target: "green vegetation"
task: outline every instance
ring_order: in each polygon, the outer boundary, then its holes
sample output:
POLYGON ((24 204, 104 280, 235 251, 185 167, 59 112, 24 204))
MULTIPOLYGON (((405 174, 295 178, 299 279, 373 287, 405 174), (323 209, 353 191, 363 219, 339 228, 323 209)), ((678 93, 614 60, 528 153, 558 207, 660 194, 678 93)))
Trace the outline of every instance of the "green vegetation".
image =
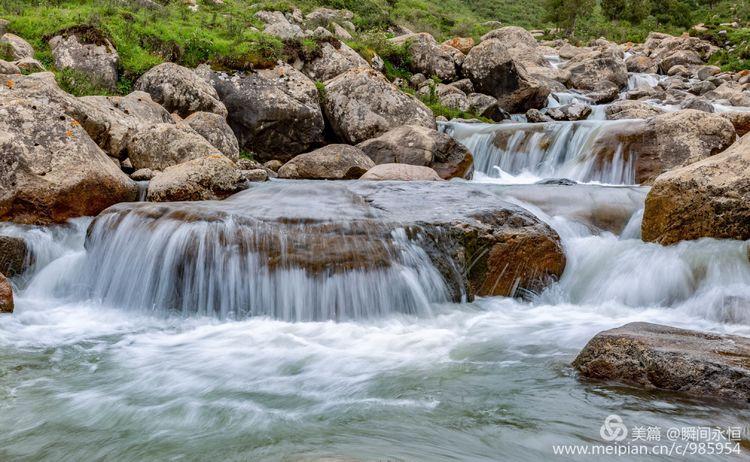
MULTIPOLYGON (((306 13, 320 6, 351 9, 359 32, 349 45, 368 59, 377 54, 383 59, 388 78, 408 78, 408 49, 390 44, 388 29, 396 25, 432 33, 439 41, 456 35, 478 37, 502 23, 546 30, 548 38, 567 36, 579 44, 600 35, 615 41, 642 41, 649 32, 655 30, 678 34, 699 21, 710 27, 703 35, 718 44, 735 43, 735 51, 718 53, 715 62, 727 69, 748 68, 748 29, 729 29, 727 36, 720 36, 715 26, 726 21, 750 22, 750 2, 743 0, 445 0, 438 2, 422 0, 263 0, 257 3, 250 0, 226 0, 220 5, 200 0, 198 12, 189 10, 182 0, 156 0, 165 7, 157 9, 139 7, 136 0, 0 0, 0 16, 10 21, 9 30, 27 39, 37 49, 37 58, 49 69, 55 70, 47 41, 54 35, 73 31, 86 34, 90 40, 109 40, 116 46, 121 58, 119 92, 127 92, 141 74, 160 62, 171 61, 192 67, 205 62, 219 69, 244 69, 268 67, 280 60, 290 62, 298 58, 310 58, 320 51, 320 42, 312 39, 285 41, 262 32, 263 26, 253 15, 263 9, 290 11, 296 7, 306 13)), ((79 75, 57 72, 61 85, 76 94, 102 93, 102 90, 83 82, 79 75)))

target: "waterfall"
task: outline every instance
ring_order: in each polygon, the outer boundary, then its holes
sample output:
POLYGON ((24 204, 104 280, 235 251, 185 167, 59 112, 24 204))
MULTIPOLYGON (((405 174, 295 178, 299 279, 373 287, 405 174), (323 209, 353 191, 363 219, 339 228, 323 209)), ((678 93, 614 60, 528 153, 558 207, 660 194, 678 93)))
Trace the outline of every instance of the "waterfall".
POLYGON ((479 180, 489 177, 503 183, 530 183, 545 178, 565 178, 581 182, 597 182, 609 184, 635 184, 635 157, 626 146, 617 143, 611 155, 601 155, 594 149, 596 141, 607 135, 612 129, 625 127, 634 121, 607 121, 587 120, 574 122, 479 124, 471 123, 448 122, 442 123, 440 128, 468 147, 474 156, 475 168, 479 180))
MULTIPOLYGON (((245 192, 223 202, 118 205, 101 214, 89 227, 84 250, 73 252, 51 264, 35 277, 26 294, 32 297, 78 301, 95 300, 105 305, 134 310, 239 319, 254 316, 265 316, 288 321, 341 320, 359 319, 395 313, 429 315, 432 304, 449 300, 446 285, 425 251, 412 241, 404 229, 382 226, 372 220, 348 220, 344 213, 339 221, 294 216, 293 209, 312 208, 313 187, 282 188, 278 194, 266 195, 263 187, 245 192), (279 219, 268 218, 278 212, 279 219)), ((346 191, 331 188, 347 202, 346 191)), ((354 212, 349 218, 358 215, 357 204, 349 204, 354 212)), ((321 214, 331 215, 331 210, 322 205, 321 214)))
POLYGON ((666 78, 666 76, 656 74, 642 73, 629 73, 628 78, 628 91, 639 89, 650 89, 656 87, 660 82, 666 78))

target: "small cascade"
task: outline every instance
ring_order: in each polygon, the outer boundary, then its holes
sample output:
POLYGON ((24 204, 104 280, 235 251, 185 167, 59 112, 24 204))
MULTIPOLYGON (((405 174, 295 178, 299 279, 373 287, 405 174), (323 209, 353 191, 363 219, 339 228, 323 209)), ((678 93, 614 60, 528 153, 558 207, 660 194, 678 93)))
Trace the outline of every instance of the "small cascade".
POLYGON ((137 201, 142 202, 146 201, 148 191, 149 181, 136 181, 136 182, 138 189, 138 197, 137 201))
MULTIPOLYGON (((311 188, 291 187, 274 196, 250 190, 223 202, 159 204, 122 204, 102 213, 88 228, 85 249, 55 261, 36 277, 26 293, 33 298, 79 301, 94 300, 108 306, 134 310, 239 319, 254 316, 265 316, 287 321, 351 320, 396 313, 427 315, 431 312, 431 303, 448 301, 447 285, 423 249, 409 239, 404 229, 381 226, 374 220, 362 220, 357 211, 358 204, 347 204, 355 212, 348 217, 342 212, 339 219, 316 219, 313 212, 303 218, 294 214, 293 210, 314 209, 310 201, 311 188)), ((335 191, 343 201, 337 205, 342 211, 347 205, 345 192, 335 191)), ((321 215, 333 216, 334 208, 321 210, 321 215)))
POLYGON ((612 129, 625 127, 634 121, 595 121, 587 120, 576 122, 477 124, 450 122, 442 123, 440 128, 468 147, 474 156, 475 169, 479 174, 478 179, 488 178, 504 183, 530 183, 546 178, 565 178, 581 182, 596 182, 610 184, 635 184, 635 157, 625 145, 611 141, 612 129))

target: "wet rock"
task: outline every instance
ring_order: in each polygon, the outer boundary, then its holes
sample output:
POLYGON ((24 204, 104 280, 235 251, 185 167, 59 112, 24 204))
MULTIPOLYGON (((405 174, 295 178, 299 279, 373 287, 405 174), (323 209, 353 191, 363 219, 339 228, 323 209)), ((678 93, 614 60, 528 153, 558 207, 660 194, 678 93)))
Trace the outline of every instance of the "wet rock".
POLYGON ((268 181, 269 175, 266 169, 260 168, 261 169, 244 170, 240 170, 240 173, 244 179, 250 182, 259 182, 268 181))
POLYGON ((608 120, 637 119, 647 119, 663 113, 663 110, 650 104, 643 102, 621 100, 623 101, 618 101, 606 107, 605 112, 608 120))
POLYGON ((520 62, 513 58, 507 46, 501 41, 497 39, 489 39, 472 48, 463 64, 463 71, 471 80, 476 91, 496 97, 501 108, 511 113, 524 112, 531 108, 541 108, 545 106, 547 97, 550 93, 550 88, 528 73, 526 67, 520 62))
POLYGON ((53 85, 44 79, 21 78, 8 79, 0 94, 0 220, 32 224, 45 224, 62 222, 74 217, 95 215, 111 204, 136 199, 137 187, 106 155, 91 139, 78 121, 65 114, 61 108, 70 101, 60 97, 59 104, 46 96, 57 98, 53 85), (31 88, 50 91, 39 95, 39 99, 27 98, 23 95, 31 88), (17 86, 9 82, 22 82, 17 86))
POLYGON ((624 87, 627 83, 628 76, 627 72, 627 68, 623 59, 616 53, 610 50, 598 50, 588 53, 579 55, 573 58, 561 67, 570 73, 570 83, 572 87, 581 90, 593 91, 604 81, 610 82, 619 88, 624 87))
POLYGON ((283 164, 281 161, 277 160, 272 160, 267 162, 266 162, 262 165, 266 168, 274 172, 278 172, 278 171, 281 167, 283 164))
POLYGON ((412 71, 422 73, 428 76, 438 76, 441 80, 449 82, 455 80, 457 75, 455 54, 444 45, 438 44, 434 38, 429 33, 415 33, 396 37, 390 40, 391 43, 398 46, 406 46, 410 55, 410 66, 412 71))
POLYGON ((320 43, 320 56, 304 64, 303 73, 313 80, 324 81, 331 79, 351 69, 359 67, 367 67, 368 63, 356 52, 351 48, 345 44, 340 42, 335 43, 325 42, 320 43))
POLYGON ((377 164, 406 164, 419 166, 432 167, 444 180, 456 177, 470 179, 473 175, 473 157, 468 149, 448 135, 429 128, 412 125, 406 125, 387 132, 379 137, 368 140, 357 146, 377 164))
POLYGON ((596 84, 594 90, 585 93, 585 96, 596 104, 604 104, 609 103, 618 99, 620 92, 619 87, 613 83, 607 80, 605 80, 596 84))
POLYGON ((10 33, 5 33, 0 39, 0 55, 4 55, 3 57, 9 60, 14 61, 20 60, 24 58, 34 58, 34 50, 32 46, 22 38, 10 33))
POLYGON ((238 141, 231 128, 227 123, 224 117, 215 113, 201 112, 196 112, 186 118, 183 123, 187 125, 200 135, 225 156, 231 160, 236 162, 239 158, 240 151, 238 141))
POLYGON ((577 182, 569 179, 563 178, 549 178, 551 179, 546 179, 538 181, 534 184, 546 185, 569 186, 577 185, 577 182))
POLYGON ((85 43, 75 34, 64 36, 54 36, 49 43, 57 70, 70 69, 75 70, 88 78, 90 82, 113 91, 117 88, 118 75, 117 68, 119 64, 119 56, 113 45, 107 40, 102 38, 99 43, 85 43))
POLYGON ((211 79, 229 111, 228 122, 238 139, 240 148, 255 153, 257 159, 261 161, 276 159, 284 161, 323 143, 324 120, 319 101, 320 96, 314 83, 302 73, 287 65, 280 65, 272 69, 261 70, 252 73, 232 75, 216 74, 211 79))
POLYGON ((469 104, 469 110, 479 116, 498 122, 509 119, 511 117, 509 113, 498 106, 497 99, 491 96, 478 93, 471 93, 467 96, 469 104))
POLYGON ((247 188, 247 182, 233 162, 222 155, 212 155, 192 160, 168 168, 153 177, 148 186, 147 200, 155 202, 220 200, 247 188))
POLYGON ((280 178, 293 179, 313 179, 346 180, 357 179, 375 165, 371 159, 360 149, 354 146, 332 144, 308 153, 302 154, 297 156, 282 166, 278 172, 280 178))
POLYGON ((417 125, 435 129, 434 114, 423 104, 414 98, 403 93, 385 79, 382 75, 371 69, 358 68, 346 72, 331 80, 326 82, 323 106, 326 117, 336 135, 343 141, 354 144, 376 137, 394 128, 407 124, 417 125))
POLYGON ((150 181, 157 173, 159 173, 147 168, 137 170, 130 174, 131 179, 135 181, 150 181))
POLYGON ((189 126, 161 123, 142 129, 131 138, 128 145, 129 158, 135 170, 147 168, 154 170, 163 170, 169 167, 188 161, 207 157, 221 152, 189 126))
POLYGON ((584 120, 591 114, 592 110, 589 105, 577 103, 572 103, 565 105, 548 109, 546 114, 553 119, 559 121, 571 121, 584 120))
POLYGON ((12 286, 8 280, 4 275, 0 273, 0 313, 11 313, 14 311, 14 307, 13 290, 12 286))
POLYGON ((428 167, 404 164, 391 163, 377 165, 368 170, 360 179, 363 180, 386 180, 409 181, 441 181, 442 179, 433 169, 428 167))
POLYGON ((684 101, 681 105, 681 109, 692 109, 701 111, 711 113, 715 112, 712 104, 705 100, 700 98, 692 98, 684 101))
POLYGON ((750 239, 750 135, 745 135, 727 150, 721 153, 683 167, 669 171, 658 177, 647 197, 642 225, 643 240, 668 244, 705 237, 745 240, 750 239))
POLYGON ((31 263, 32 259, 29 249, 24 239, 16 237, 0 235, 0 273, 11 277, 23 273, 31 263))
POLYGON ((526 112, 526 118, 529 123, 538 123, 551 122, 554 120, 541 111, 537 109, 531 109, 526 112))
MULTIPOLYGON (((522 208, 507 202, 482 187, 463 182, 431 181, 419 182, 387 181, 305 182, 261 182, 222 203, 197 208, 192 204, 123 204, 111 208, 96 219, 92 226, 130 214, 136 215, 146 226, 155 227, 166 221, 184 220, 193 223, 209 221, 218 225, 220 234, 209 241, 218 246, 237 246, 258 253, 270 272, 277 268, 303 269, 309 277, 329 277, 352 270, 377 272, 399 263, 399 247, 394 245, 394 233, 419 245, 443 277, 449 289, 448 298, 453 301, 472 300, 475 295, 522 295, 541 290, 561 275, 565 265, 565 258, 559 237, 550 227, 522 208), (263 239, 242 240, 242 236, 263 228, 263 239), (237 232, 221 232, 221 223, 230 219, 237 232), (279 200, 283 200, 285 207, 273 206, 279 200)), ((186 252, 178 257, 180 268, 206 267, 197 252, 186 252)))
POLYGON ((744 337, 714 334, 647 323, 632 323, 599 333, 590 341, 572 364, 586 377, 620 382, 650 389, 656 388, 698 396, 729 399, 745 403, 750 402, 750 339, 744 337))
POLYGON ((731 145, 735 137, 734 129, 730 122, 718 115, 689 109, 659 115, 649 119, 615 126, 597 139, 593 147, 596 157, 603 159, 614 159, 618 149, 635 156, 636 183, 651 184, 661 173, 699 161, 722 151, 731 145))
POLYGON ((163 106, 170 112, 176 112, 183 118, 195 112, 213 112, 227 117, 227 109, 219 99, 217 92, 209 82, 202 78, 192 70, 173 63, 163 63, 152 68, 139 78, 135 85, 135 89, 149 93, 154 100, 163 106))

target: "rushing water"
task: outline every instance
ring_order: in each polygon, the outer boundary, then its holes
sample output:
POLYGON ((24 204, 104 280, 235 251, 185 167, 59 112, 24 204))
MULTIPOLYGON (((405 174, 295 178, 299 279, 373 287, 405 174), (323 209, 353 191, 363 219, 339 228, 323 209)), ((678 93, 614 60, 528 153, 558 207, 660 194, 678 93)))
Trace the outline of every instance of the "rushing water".
MULTIPOLYGON (((236 321, 215 316, 171 316, 119 306, 128 294, 112 295, 101 287, 125 287, 134 301, 146 293, 159 261, 168 268, 168 258, 150 250, 157 239, 178 242, 186 231, 156 225, 149 235, 135 224, 119 223, 129 233, 109 235, 111 242, 100 242, 96 224, 87 252, 83 242, 90 219, 81 219, 64 228, 34 229, 6 226, 1 232, 26 236, 39 259, 32 276, 17 280, 17 313, 0 317, 0 460, 59 461, 102 460, 233 460, 244 461, 381 460, 438 461, 551 460, 553 445, 599 442, 599 428, 607 415, 617 413, 630 425, 670 427, 746 425, 750 411, 735 404, 712 403, 668 394, 580 380, 569 365, 577 352, 597 332, 633 321, 648 321, 691 328, 750 335, 750 266, 747 242, 703 240, 666 247, 640 242, 638 229, 645 188, 595 186, 485 186, 499 198, 522 204, 552 225, 563 238, 569 265, 561 281, 528 302, 499 297, 458 304, 429 301, 430 312, 391 312, 336 321, 292 322, 263 315, 236 321)), ((411 286, 371 277, 369 289, 404 294, 414 290, 435 291, 434 278, 416 278, 411 286)), ((212 281, 228 289, 243 276, 264 284, 257 274, 227 273, 212 281)), ((271 195, 253 205, 269 213, 292 206, 271 195)), ((418 260, 401 260, 408 273, 430 265, 418 260)), ((206 286, 194 286, 194 304, 204 306, 206 286)), ((309 282, 279 278, 265 283, 304 286, 309 282)), ((395 235, 389 241, 402 251, 411 245, 395 235)), ((219 210, 230 205, 193 205, 219 210)), ((365 277, 350 283, 368 285, 365 277)), ((201 236, 215 236, 206 228, 201 236)))

